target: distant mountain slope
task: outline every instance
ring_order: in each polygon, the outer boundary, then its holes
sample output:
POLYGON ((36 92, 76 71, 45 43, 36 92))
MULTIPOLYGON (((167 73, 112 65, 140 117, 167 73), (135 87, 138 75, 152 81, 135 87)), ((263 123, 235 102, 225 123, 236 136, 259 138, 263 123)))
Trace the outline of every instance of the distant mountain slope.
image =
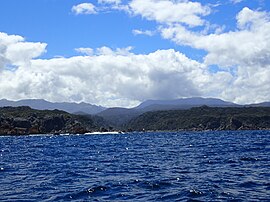
POLYGON ((225 107, 238 106, 235 104, 230 102, 226 102, 222 100, 213 98, 202 98, 196 97, 198 98, 188 98, 173 100, 149 100, 142 103, 138 106, 134 108, 126 109, 128 108, 110 108, 103 111, 96 115, 100 116, 110 124, 116 127, 120 128, 125 127, 125 123, 126 124, 131 120, 136 117, 146 112, 153 111, 170 110, 185 109, 189 109, 193 107, 196 107, 205 105, 213 107, 225 107))
POLYGON ((139 110, 134 109, 120 108, 109 108, 97 114, 97 116, 99 116, 103 118, 108 124, 117 128, 122 128, 124 124, 125 124, 131 120, 132 119, 142 114, 144 112, 139 110))
POLYGON ((258 103, 249 105, 249 106, 260 107, 270 107, 270 102, 261 102, 263 103, 258 103))
POLYGON ((134 108, 139 109, 145 111, 161 110, 162 109, 166 110, 180 108, 187 109, 196 106, 201 106, 203 105, 219 107, 228 106, 237 106, 236 104, 229 102, 224 101, 220 99, 212 98, 207 98, 196 97, 192 98, 186 98, 171 100, 148 100, 140 104, 140 105, 134 108))
POLYGON ((158 111, 147 112, 133 119, 128 123, 126 127, 135 130, 139 131, 146 130, 184 130, 253 130, 270 129, 270 107, 211 107, 203 106, 201 107, 197 107, 186 110, 180 110, 158 111))
POLYGON ((105 110, 105 108, 100 106, 93 105, 85 103, 76 103, 58 102, 54 103, 41 99, 29 99, 16 101, 12 101, 4 99, 0 100, 0 107, 10 106, 13 107, 24 106, 28 106, 34 109, 43 110, 52 110, 56 109, 65 111, 71 113, 76 113, 80 112, 81 113, 92 114, 96 114, 104 110, 105 110))
MULTIPOLYGON (((107 109, 103 107, 89 104, 85 103, 65 103, 67 102, 59 103, 52 103, 41 99, 39 100, 24 100, 18 101, 0 100, 0 107, 7 106, 17 107, 18 106, 28 106, 34 109, 43 110, 51 110, 56 109, 65 111, 70 113, 77 114, 85 115, 90 114, 98 115, 95 117, 98 123, 98 125, 105 126, 109 125, 116 128, 120 129, 125 128, 125 125, 131 120, 146 112, 154 111, 175 110, 186 109, 190 109, 193 107, 199 107, 205 105, 211 107, 244 107, 244 105, 239 105, 229 102, 224 101, 220 99, 212 98, 205 98, 196 97, 192 98, 187 98, 172 100, 149 100, 142 103, 138 106, 133 108, 122 108, 116 107, 107 109), (98 116, 102 118, 96 117, 98 116)), ((248 105, 245 106, 260 107, 270 107, 270 102, 261 103, 248 105)))

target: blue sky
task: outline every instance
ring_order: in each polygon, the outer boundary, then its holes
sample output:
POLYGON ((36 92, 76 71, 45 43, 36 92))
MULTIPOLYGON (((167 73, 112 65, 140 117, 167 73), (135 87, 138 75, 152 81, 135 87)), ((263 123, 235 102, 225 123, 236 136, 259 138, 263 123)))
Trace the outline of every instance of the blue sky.
POLYGON ((75 54, 74 49, 78 47, 85 47, 98 48, 104 46, 115 48, 133 46, 135 53, 149 53, 159 49, 165 49, 172 48, 189 52, 192 57, 194 55, 188 47, 180 47, 169 41, 163 39, 157 35, 152 37, 142 36, 134 36, 132 29, 155 30, 157 25, 154 21, 147 21, 138 16, 131 16, 127 13, 112 10, 108 11, 104 11, 99 14, 89 15, 74 15, 71 10, 72 6, 85 2, 97 4, 97 1, 51 0, 24 0, 20 1, 16 0, 5 0, 1 2, 0 15, 1 19, 9 19, 0 22, 1 31, 11 34, 16 34, 25 37, 27 41, 40 41, 48 44, 47 53, 41 56, 44 58, 50 58, 56 56, 64 56, 69 57, 75 54))
MULTIPOLYGON (((44 58, 50 58, 56 56, 65 56, 69 57, 75 54, 74 49, 78 47, 87 47, 98 48, 103 46, 107 46, 113 48, 133 46, 135 53, 149 53, 159 49, 165 49, 172 48, 183 52, 193 58, 198 58, 204 53, 184 46, 179 46, 168 40, 164 40, 158 34, 152 37, 144 36, 135 36, 131 31, 135 29, 146 30, 155 30, 157 25, 155 21, 149 21, 144 19, 140 16, 132 16, 123 11, 111 10, 92 15, 74 15, 70 9, 75 5, 87 2, 98 5, 98 1, 66 0, 2 0, 0 10, 0 18, 5 20, 1 20, 0 25, 1 31, 6 33, 20 35, 26 38, 27 41, 38 41, 48 43, 47 53, 42 56, 44 58)), ((267 9, 265 3, 259 3, 264 1, 251 0, 236 4, 233 4, 228 1, 220 1, 221 6, 213 7, 216 12, 206 18, 219 25, 226 25, 228 30, 234 30, 236 22, 235 15, 245 6, 254 9, 267 9)), ((207 1, 202 1, 204 5, 219 4, 218 1, 209 0, 207 1)))
POLYGON ((173 0, 133 0, 127 1, 113 0, 0 0, 0 32, 5 34, 0 39, 0 49, 9 50, 9 46, 18 50, 23 46, 19 60, 10 52, 2 52, 1 72, 0 81, 3 88, 1 94, 3 98, 15 99, 34 98, 42 98, 52 101, 71 101, 78 102, 82 101, 109 106, 133 106, 146 99, 170 99, 195 96, 216 97, 239 103, 245 103, 258 102, 270 100, 268 79, 263 77, 262 81, 258 82, 262 78, 259 73, 269 76, 268 54, 269 50, 268 34, 270 3, 265 0, 203 1, 173 0), (82 72, 89 75, 89 79, 93 79, 90 75, 96 75, 100 82, 108 73, 106 63, 116 74, 107 80, 108 86, 89 82, 84 77, 78 76, 82 72), (39 78, 43 83, 27 77, 23 86, 17 80, 21 79, 20 70, 35 76, 45 70, 39 78), (51 82, 52 91, 56 94, 62 90, 66 94, 60 93, 59 97, 39 87, 51 82), (138 76, 133 78, 125 72, 137 69, 138 76), (5 43, 14 35, 21 37, 12 44, 5 43), (91 54, 83 52, 81 48, 87 48, 93 50, 91 54), (16 78, 10 84, 5 80, 8 76, 16 78), (119 84, 111 86, 117 76, 119 84), (73 69, 73 74, 67 76, 69 68, 73 69), (142 82, 134 84, 126 83, 139 80, 142 82), (136 85, 143 89, 136 92, 136 85), (159 64, 147 64, 152 60, 159 64), (85 10, 77 10, 81 5, 85 10), (54 60, 60 57, 65 61, 54 60), (63 69, 58 73, 55 68, 63 69), (92 86, 90 90, 86 90, 87 86, 92 86), (101 59, 108 59, 105 64, 101 59), (258 95, 258 88, 263 92, 258 95), (242 36, 251 37, 244 40, 242 36), (249 48, 256 46, 254 51, 249 48), (160 61, 157 58, 169 61, 160 61), (71 60, 73 66, 69 67, 71 60), (93 60, 98 60, 93 65, 93 60), (179 80, 186 81, 182 84, 179 80), (48 65, 52 68, 48 71, 48 65), (78 86, 85 83, 86 86, 78 86), (163 67, 157 66, 162 63, 163 67), (10 66, 14 67, 11 72, 10 66), (253 40, 253 44, 248 43, 253 40))

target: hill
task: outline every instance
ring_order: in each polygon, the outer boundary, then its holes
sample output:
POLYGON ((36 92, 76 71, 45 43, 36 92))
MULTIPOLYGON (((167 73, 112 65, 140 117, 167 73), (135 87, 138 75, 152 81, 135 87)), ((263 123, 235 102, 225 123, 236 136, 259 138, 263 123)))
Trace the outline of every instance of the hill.
POLYGON ((83 133, 91 131, 95 131, 100 127, 95 124, 94 118, 83 116, 70 114, 64 111, 56 110, 40 110, 32 109, 26 105, 21 107, 4 107, 0 108, 0 134, 3 135, 7 134, 11 135, 34 134, 62 133, 83 133))
POLYGON ((187 98, 171 100, 149 100, 142 103, 136 107, 132 108, 119 108, 121 107, 109 108, 107 109, 103 107, 89 104, 85 103, 68 103, 64 102, 54 103, 46 101, 41 99, 34 100, 28 99, 30 100, 11 101, 4 99, 0 100, 0 106, 11 106, 15 107, 20 106, 29 106, 34 109, 43 110, 52 110, 56 109, 65 111, 73 114, 82 115, 89 118, 93 120, 95 125, 105 128, 112 128, 120 130, 125 130, 128 123, 133 119, 147 112, 175 110, 186 110, 190 109, 194 107, 199 107, 205 105, 212 107, 230 108, 233 107, 250 107, 248 106, 257 107, 262 106, 269 107, 270 103, 269 102, 253 104, 249 105, 239 105, 229 102, 224 101, 220 99, 212 98, 205 98, 195 97, 193 98, 187 98))
POLYGON ((174 109, 177 108, 188 109, 193 107, 205 105, 214 107, 220 107, 237 106, 236 104, 229 102, 224 101, 220 99, 212 98, 192 97, 194 98, 185 98, 170 100, 148 100, 142 103, 135 108, 137 109, 141 109, 145 111, 149 111, 158 110, 161 108, 165 108, 169 109, 170 108, 174 109))
POLYGON ((109 108, 97 114, 97 116, 101 117, 105 120, 106 124, 111 126, 117 129, 123 129, 123 126, 131 120, 136 117, 142 114, 143 112, 144 111, 134 109, 120 108, 109 108))
POLYGON ((99 116, 103 118, 108 124, 120 129, 125 127, 125 123, 126 124, 134 118, 146 112, 153 111, 170 110, 185 109, 189 109, 193 107, 199 106, 206 105, 213 107, 228 107, 237 106, 236 104, 213 98, 202 98, 196 97, 198 98, 187 98, 172 100, 149 100, 142 103, 136 107, 128 109, 126 108, 109 108, 97 114, 99 116))
POLYGON ((259 107, 270 107, 270 102, 261 102, 263 103, 251 104, 248 106, 259 107))
POLYGON ((12 101, 4 99, 3 99, 1 100, 0 101, 0 107, 10 106, 13 107, 24 106, 28 106, 34 109, 41 110, 52 110, 56 109, 65 111, 71 113, 75 113, 96 114, 104 110, 105 108, 101 106, 92 105, 87 103, 76 103, 60 102, 52 103, 54 102, 49 102, 45 100, 41 99, 29 99, 16 101, 12 101))
POLYGON ((270 107, 221 107, 211 107, 203 106, 184 110, 180 110, 158 111, 147 112, 135 118, 129 122, 126 126, 128 128, 139 131, 146 130, 225 130, 264 129, 270 129, 270 107))

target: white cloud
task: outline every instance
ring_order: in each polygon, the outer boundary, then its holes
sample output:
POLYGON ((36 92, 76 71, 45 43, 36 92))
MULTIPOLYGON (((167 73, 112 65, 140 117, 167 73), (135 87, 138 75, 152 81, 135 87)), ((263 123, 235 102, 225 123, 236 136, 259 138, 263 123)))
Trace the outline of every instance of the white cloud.
MULTIPOLYGON (((68 58, 32 59, 45 51, 45 44, 43 50, 39 48, 41 43, 37 43, 25 42, 22 37, 9 35, 0 33, 0 65, 3 67, 10 64, 17 63, 20 59, 9 57, 6 53, 7 50, 19 43, 19 49, 23 50, 20 46, 24 47, 30 44, 31 50, 27 51, 24 64, 18 64, 16 69, 1 68, 0 77, 0 82, 1 86, 0 91, 1 98, 13 99, 38 98, 43 98, 52 101, 81 101, 108 106, 133 106, 146 99, 169 99, 183 97, 199 96, 210 97, 217 97, 240 103, 265 101, 270 99, 269 90, 270 76, 270 66, 268 60, 263 67, 262 62, 256 63, 256 69, 252 64, 248 65, 239 65, 235 72, 230 72, 225 69, 214 73, 208 70, 207 65, 198 62, 190 59, 181 53, 171 49, 167 50, 158 50, 152 53, 146 54, 135 54, 131 52, 132 47, 113 50, 107 47, 102 47, 94 51, 90 51, 92 55, 82 56, 76 56, 68 58)), ((81 52, 93 49, 83 48, 81 52)))
POLYGON ((123 56, 132 55, 132 53, 130 51, 134 48, 130 46, 125 48, 118 48, 115 50, 110 49, 112 48, 107 47, 103 46, 105 47, 98 48, 96 51, 96 54, 99 55, 109 55, 114 56, 121 55, 123 56))
POLYGON ((47 44, 43 43, 37 43, 25 42, 23 37, 15 35, 8 35, 5 33, 1 33, 0 31, 0 63, 1 67, 3 67, 7 64, 16 65, 16 66, 23 65, 28 65, 31 59, 35 58, 39 56, 43 53, 46 52, 46 48, 47 44))
POLYGON ((142 31, 144 30, 133 29, 135 30, 132 30, 132 33, 135 35, 140 35, 153 36, 155 33, 155 31, 147 30, 142 31))
MULTIPOLYGON (((34 98, 43 98, 52 101, 82 101, 109 106, 133 106, 146 99, 154 98, 158 99, 194 96, 202 95, 203 91, 209 83, 215 80, 208 71, 205 66, 195 61, 191 60, 184 55, 173 50, 161 50, 145 55, 141 54, 137 55, 131 52, 132 47, 113 50, 107 47, 102 47, 95 51, 94 55, 88 56, 77 56, 69 58, 37 59, 31 59, 27 57, 28 61, 28 65, 19 65, 17 69, 11 71, 7 69, 2 69, 0 76, 0 81, 1 85, 0 92, 1 98, 15 99, 34 98)), ((17 43, 17 40, 9 44, 7 49, 17 43)), ((27 44, 30 42, 19 42, 27 44)))
POLYGON ((258 11, 254 11, 247 8, 243 8, 236 17, 238 30, 217 34, 203 34, 190 31, 181 25, 167 26, 160 27, 160 30, 164 38, 170 39, 180 45, 187 45, 197 49, 204 49, 207 53, 204 59, 206 65, 215 64, 221 67, 229 68, 233 73, 234 78, 231 83, 220 95, 222 97, 226 99, 235 101, 239 103, 247 103, 265 101, 270 99, 268 95, 270 91, 270 33, 270 24, 269 13, 258 11))
POLYGON ((239 12, 239 13, 236 18, 239 29, 247 29, 247 30, 251 29, 255 29, 263 26, 267 23, 269 23, 269 14, 265 12, 260 11, 254 11, 246 7, 239 12))
POLYGON ((202 6, 199 2, 185 1, 181 1, 159 0, 132 0, 129 5, 132 12, 136 15, 140 15, 145 18, 149 20, 154 20, 160 23, 183 23, 190 26, 199 26, 204 24, 204 20, 199 16, 204 16, 210 14, 210 8, 206 6, 202 6))
MULTIPOLYGON (((220 26, 212 25, 199 17, 204 15, 190 12, 198 17, 200 23, 191 23, 183 22, 180 17, 172 13, 178 13, 173 10, 177 7, 179 2, 146 0, 147 1, 133 0, 129 6, 134 14, 140 15, 149 20, 154 20, 161 25, 158 30, 165 39, 169 39, 180 45, 186 45, 196 49, 201 49, 206 51, 206 55, 204 59, 204 65, 209 65, 216 64, 220 68, 217 73, 204 72, 203 76, 199 77, 194 76, 191 80, 196 86, 195 91, 202 95, 207 96, 219 97, 227 100, 234 101, 238 103, 248 103, 266 101, 270 101, 270 58, 270 24, 269 13, 261 11, 254 11, 246 7, 241 10, 236 17, 237 26, 236 30, 224 32, 224 26, 220 26), (203 31, 192 31, 183 24, 194 25, 194 26, 204 24, 205 27, 203 31), (216 29, 213 33, 209 33, 209 29, 216 29), (164 9, 163 13, 157 11, 162 10, 161 7, 164 9), (167 13, 169 9, 171 14, 167 13)), ((147 34, 147 32, 139 30, 133 30, 133 34, 147 34)), ((206 9, 205 16, 210 11, 206 9)), ((167 73, 164 71, 162 77, 167 73)), ((160 87, 160 92, 163 90, 160 87)), ((164 96, 167 93, 163 92, 164 96)), ((184 0, 182 3, 186 3, 184 0)))
POLYGON ((239 66, 237 71, 237 75, 233 83, 222 92, 221 97, 222 97, 229 100, 233 100, 238 103, 254 103, 258 102, 269 101, 270 99, 269 93, 270 91, 270 65, 263 67, 258 66, 254 65, 256 66, 239 66))
POLYGON ((77 5, 76 5, 72 7, 72 12, 76 14, 76 15, 83 14, 95 14, 97 13, 96 10, 95 6, 93 4, 89 3, 82 3, 77 5))
POLYGON ((92 56, 94 52, 92 48, 76 48, 75 51, 78 51, 76 52, 80 53, 91 56, 91 54, 92 56))
POLYGON ((38 43, 22 42, 18 42, 20 43, 12 44, 7 47, 6 54, 6 58, 10 61, 15 65, 22 65, 27 63, 30 59, 35 58, 39 56, 46 51, 45 50, 45 49, 47 45, 43 43, 38 43))
POLYGON ((234 4, 236 4, 242 2, 244 0, 229 0, 234 4))
POLYGON ((98 0, 98 3, 103 4, 120 4, 121 2, 121 0, 98 0))
POLYGON ((170 39, 180 45, 187 45, 199 49, 203 49, 207 51, 207 54, 204 61, 208 64, 216 64, 222 66, 249 65, 257 65, 261 66, 270 64, 269 55, 270 57, 270 40, 269 36, 270 30, 270 22, 267 14, 264 12, 253 11, 245 7, 237 16, 237 22, 239 30, 224 33, 204 35, 200 33, 192 32, 180 25, 165 27, 161 27, 160 30, 164 38, 170 39))

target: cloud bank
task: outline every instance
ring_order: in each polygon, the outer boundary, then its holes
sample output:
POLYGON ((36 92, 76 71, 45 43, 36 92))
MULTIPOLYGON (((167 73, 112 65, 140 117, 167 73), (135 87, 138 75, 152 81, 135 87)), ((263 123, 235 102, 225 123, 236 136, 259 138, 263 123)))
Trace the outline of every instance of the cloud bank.
POLYGON ((171 40, 180 45, 187 45, 197 49, 204 49, 207 53, 203 60, 206 65, 217 65, 222 69, 229 69, 233 72, 235 79, 228 88, 223 90, 222 97, 223 97, 229 100, 233 100, 239 103, 253 102, 255 101, 270 100, 267 95, 270 91, 270 36, 270 26, 269 13, 261 11, 254 11, 246 7, 240 11, 236 17, 237 25, 237 30, 218 34, 204 34, 191 31, 180 25, 175 25, 164 27, 160 27, 160 32, 165 39, 171 40))
POLYGON ((10 47, 17 48, 29 45, 29 42, 24 42, 22 37, 9 35, 1 33, 1 65, 0 84, 1 82, 0 94, 4 97, 9 99, 42 98, 52 101, 82 101, 109 106, 133 106, 146 99, 169 99, 180 97, 201 96, 213 90, 218 91, 217 86, 210 84, 222 80, 229 81, 232 77, 227 73, 219 73, 212 75, 206 66, 188 58, 183 54, 171 49, 167 50, 159 50, 149 54, 133 54, 130 47, 123 49, 112 50, 106 46, 96 50, 92 56, 76 56, 69 58, 35 59, 33 58, 46 51, 44 43, 40 51, 40 43, 30 43, 31 53, 27 55, 28 61, 19 64, 20 58, 9 57, 9 53, 10 47), (9 65, 19 65, 14 69, 10 69, 9 65), (212 86, 210 90, 209 85, 212 86))
MULTIPOLYGON (((42 98, 52 101, 73 101, 78 102, 82 101, 107 106, 133 106, 147 99, 173 99, 183 97, 201 96, 206 97, 216 97, 242 104, 266 101, 270 101, 270 20, 269 13, 264 11, 252 10, 246 7, 241 10, 235 17, 236 26, 235 30, 224 32, 221 26, 214 25, 205 20, 205 16, 210 15, 212 11, 210 7, 202 5, 201 3, 188 1, 150 0, 133 0, 126 4, 122 4, 121 1, 103 0, 99 4, 111 5, 113 9, 126 8, 130 17, 135 15, 157 23, 157 30, 153 32, 148 30, 134 29, 132 34, 137 35, 143 34, 151 37, 153 33, 158 34, 165 39, 172 41, 180 46, 186 46, 205 51, 205 56, 201 62, 190 59, 182 53, 172 49, 160 50, 147 54, 134 54, 131 47, 112 49, 106 46, 95 49, 91 47, 79 47, 75 49, 81 55, 67 58, 38 59, 46 50, 47 43, 28 42, 21 36, 0 33, 0 95, 4 98, 12 99, 37 98, 42 98), (216 67, 215 71, 211 70, 213 65, 216 67)), ((88 7, 84 3, 76 6, 72 9, 75 14, 88 14, 95 13, 97 8, 93 5, 88 7)))

